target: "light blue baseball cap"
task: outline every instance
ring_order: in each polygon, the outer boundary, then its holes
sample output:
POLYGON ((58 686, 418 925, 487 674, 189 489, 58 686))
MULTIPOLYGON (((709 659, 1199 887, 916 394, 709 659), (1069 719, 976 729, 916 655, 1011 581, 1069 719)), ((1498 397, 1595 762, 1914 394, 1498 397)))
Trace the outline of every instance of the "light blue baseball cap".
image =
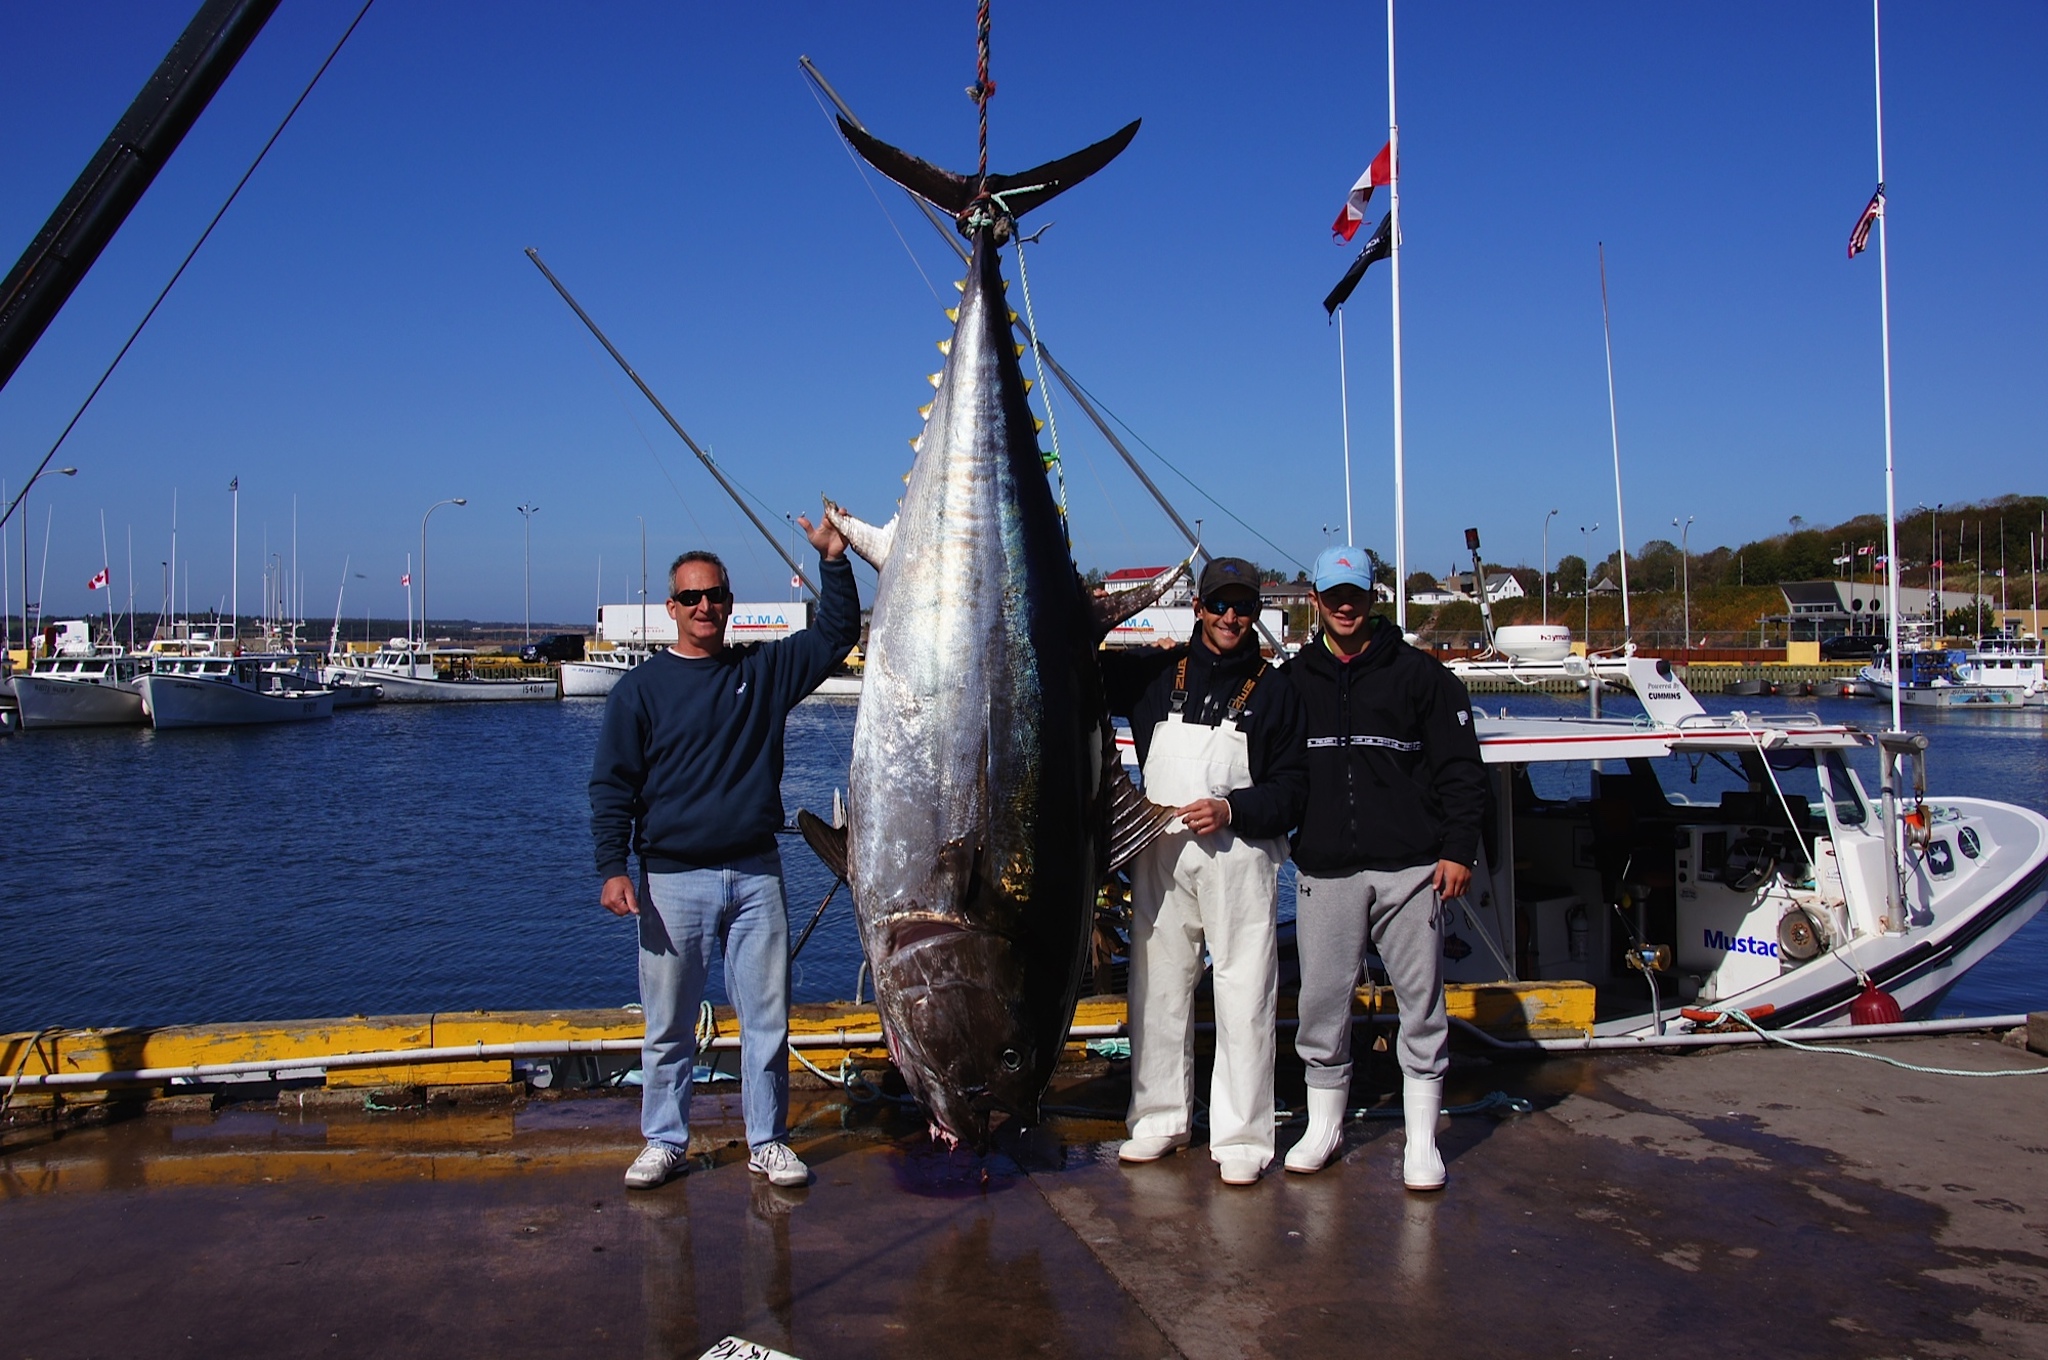
POLYGON ((1315 589, 1320 592, 1345 583, 1355 586, 1370 593, 1374 587, 1371 579, 1371 559, 1363 549, 1350 546, 1339 546, 1325 549, 1316 560, 1313 575, 1315 589))

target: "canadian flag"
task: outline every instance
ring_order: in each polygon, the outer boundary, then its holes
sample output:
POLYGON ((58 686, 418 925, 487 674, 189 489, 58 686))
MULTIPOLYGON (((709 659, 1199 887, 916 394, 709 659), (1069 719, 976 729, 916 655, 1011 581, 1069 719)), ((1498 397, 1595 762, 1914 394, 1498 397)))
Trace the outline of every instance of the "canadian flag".
POLYGON ((1392 172, 1391 150, 1390 145, 1384 146, 1352 187, 1332 227, 1333 236, 1340 241, 1349 242, 1365 218, 1365 210, 1375 187, 1390 184, 1392 172))
POLYGON ((88 581, 88 591, 94 591, 108 587, 110 580, 108 570, 104 567, 88 581))
POLYGON ((408 587, 412 584, 409 572, 402 575, 400 583, 402 587, 408 587))

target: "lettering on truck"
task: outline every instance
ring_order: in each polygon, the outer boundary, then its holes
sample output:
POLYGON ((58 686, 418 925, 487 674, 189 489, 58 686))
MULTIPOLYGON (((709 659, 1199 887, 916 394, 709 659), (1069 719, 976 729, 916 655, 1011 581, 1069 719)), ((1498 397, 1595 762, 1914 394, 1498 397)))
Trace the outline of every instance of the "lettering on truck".
POLYGON ((1731 937, 1715 929, 1709 928, 1704 931, 1704 947, 1735 953, 1746 953, 1775 959, 1780 957, 1779 945, 1774 941, 1768 941, 1759 937, 1741 936, 1731 937))

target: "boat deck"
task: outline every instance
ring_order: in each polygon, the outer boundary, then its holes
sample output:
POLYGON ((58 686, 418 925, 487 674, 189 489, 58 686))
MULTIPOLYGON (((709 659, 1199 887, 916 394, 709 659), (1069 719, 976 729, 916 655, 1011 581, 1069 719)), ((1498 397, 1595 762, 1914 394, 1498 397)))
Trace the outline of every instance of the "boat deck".
MULTIPOLYGON (((1202 1148, 1147 1167, 1117 1165, 1118 1122, 1065 1114, 986 1160, 935 1150, 911 1112, 800 1091, 793 1142, 817 1172, 808 1190, 779 1191, 748 1175, 734 1088, 699 1096, 692 1172, 655 1192, 627 1194, 619 1177, 638 1144, 636 1100, 601 1095, 373 1112, 360 1092, 318 1092, 297 1108, 160 1103, 156 1112, 91 1128, 13 1127, 0 1160, 0 1268, 26 1306, 13 1309, 11 1355, 696 1356, 731 1334, 795 1355, 1452 1356, 1684 1353, 1760 1356, 2048 1354, 2048 1199, 2041 1194, 2048 1078, 1977 1082, 1914 1074, 1855 1059, 1747 1050, 1498 1064, 1460 1055, 1446 1097, 1462 1103, 1501 1089, 1534 1102, 1529 1115, 1460 1115, 1440 1138, 1452 1176, 1446 1192, 1418 1197, 1399 1186, 1399 1120, 1354 1121, 1343 1162, 1311 1178, 1275 1172, 1251 1189, 1224 1188, 1202 1148)), ((1984 1069, 2048 1063, 1978 1035, 1885 1044, 1883 1053, 1932 1066, 1984 1069)), ((1063 1073, 1051 1099, 1065 1109, 1118 1111, 1128 1091, 1120 1065, 1097 1063, 1063 1073)))

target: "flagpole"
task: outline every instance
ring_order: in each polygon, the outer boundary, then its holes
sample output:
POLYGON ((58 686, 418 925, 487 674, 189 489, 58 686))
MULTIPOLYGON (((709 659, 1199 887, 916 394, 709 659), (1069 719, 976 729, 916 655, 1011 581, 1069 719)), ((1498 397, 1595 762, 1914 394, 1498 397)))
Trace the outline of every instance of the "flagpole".
MULTIPOLYGON (((1880 205, 1877 222, 1879 253, 1884 412, 1889 653, 1892 668, 1891 705, 1892 731, 1903 729, 1900 688, 1899 611, 1891 355, 1889 329, 1887 214, 1880 205)), ((1876 123, 1877 175, 1881 192, 1885 179, 1882 104, 1882 70, 1879 13, 1879 0, 1872 0, 1874 80, 1876 123)))
POLYGON ((1396 624, 1405 636, 1407 629, 1404 442, 1401 317, 1401 240, 1399 210, 1399 158, 1395 83, 1394 0, 1387 0, 1387 52, 1388 60, 1390 233, 1394 454, 1395 506, 1395 584, 1396 624))
POLYGON ((1340 403, 1342 414, 1342 428, 1346 545, 1355 545, 1356 541, 1353 526, 1353 501, 1348 409, 1348 387, 1343 310, 1341 304, 1336 311, 1337 326, 1339 339, 1340 403))
POLYGON ((102 575, 108 578, 102 587, 107 593, 106 603, 108 634, 106 638, 110 652, 116 645, 114 634, 114 619, 112 611, 112 597, 110 577, 110 558, 107 539, 104 512, 103 507, 100 512, 100 519, 102 534, 103 560, 102 575))
MULTIPOLYGON (((1617 517, 1623 621, 1623 644, 1625 653, 1632 642, 1632 628, 1629 599, 1625 524, 1623 520, 1623 500, 1618 438, 1618 422, 1612 361, 1611 328, 1604 263, 1604 241, 1598 244, 1607 378, 1610 402, 1610 422, 1617 507, 1617 517)), ((1587 641, 1590 650, 1590 637, 1587 641)))
POLYGON ((132 539, 132 523, 127 529, 127 588, 128 592, 127 617, 129 636, 129 651, 131 655, 135 652, 134 620, 134 581, 132 539))
POLYGON ((232 522, 230 621, 233 638, 236 644, 231 650, 238 650, 239 634, 239 609, 238 598, 239 576, 239 476, 231 478, 232 522))

